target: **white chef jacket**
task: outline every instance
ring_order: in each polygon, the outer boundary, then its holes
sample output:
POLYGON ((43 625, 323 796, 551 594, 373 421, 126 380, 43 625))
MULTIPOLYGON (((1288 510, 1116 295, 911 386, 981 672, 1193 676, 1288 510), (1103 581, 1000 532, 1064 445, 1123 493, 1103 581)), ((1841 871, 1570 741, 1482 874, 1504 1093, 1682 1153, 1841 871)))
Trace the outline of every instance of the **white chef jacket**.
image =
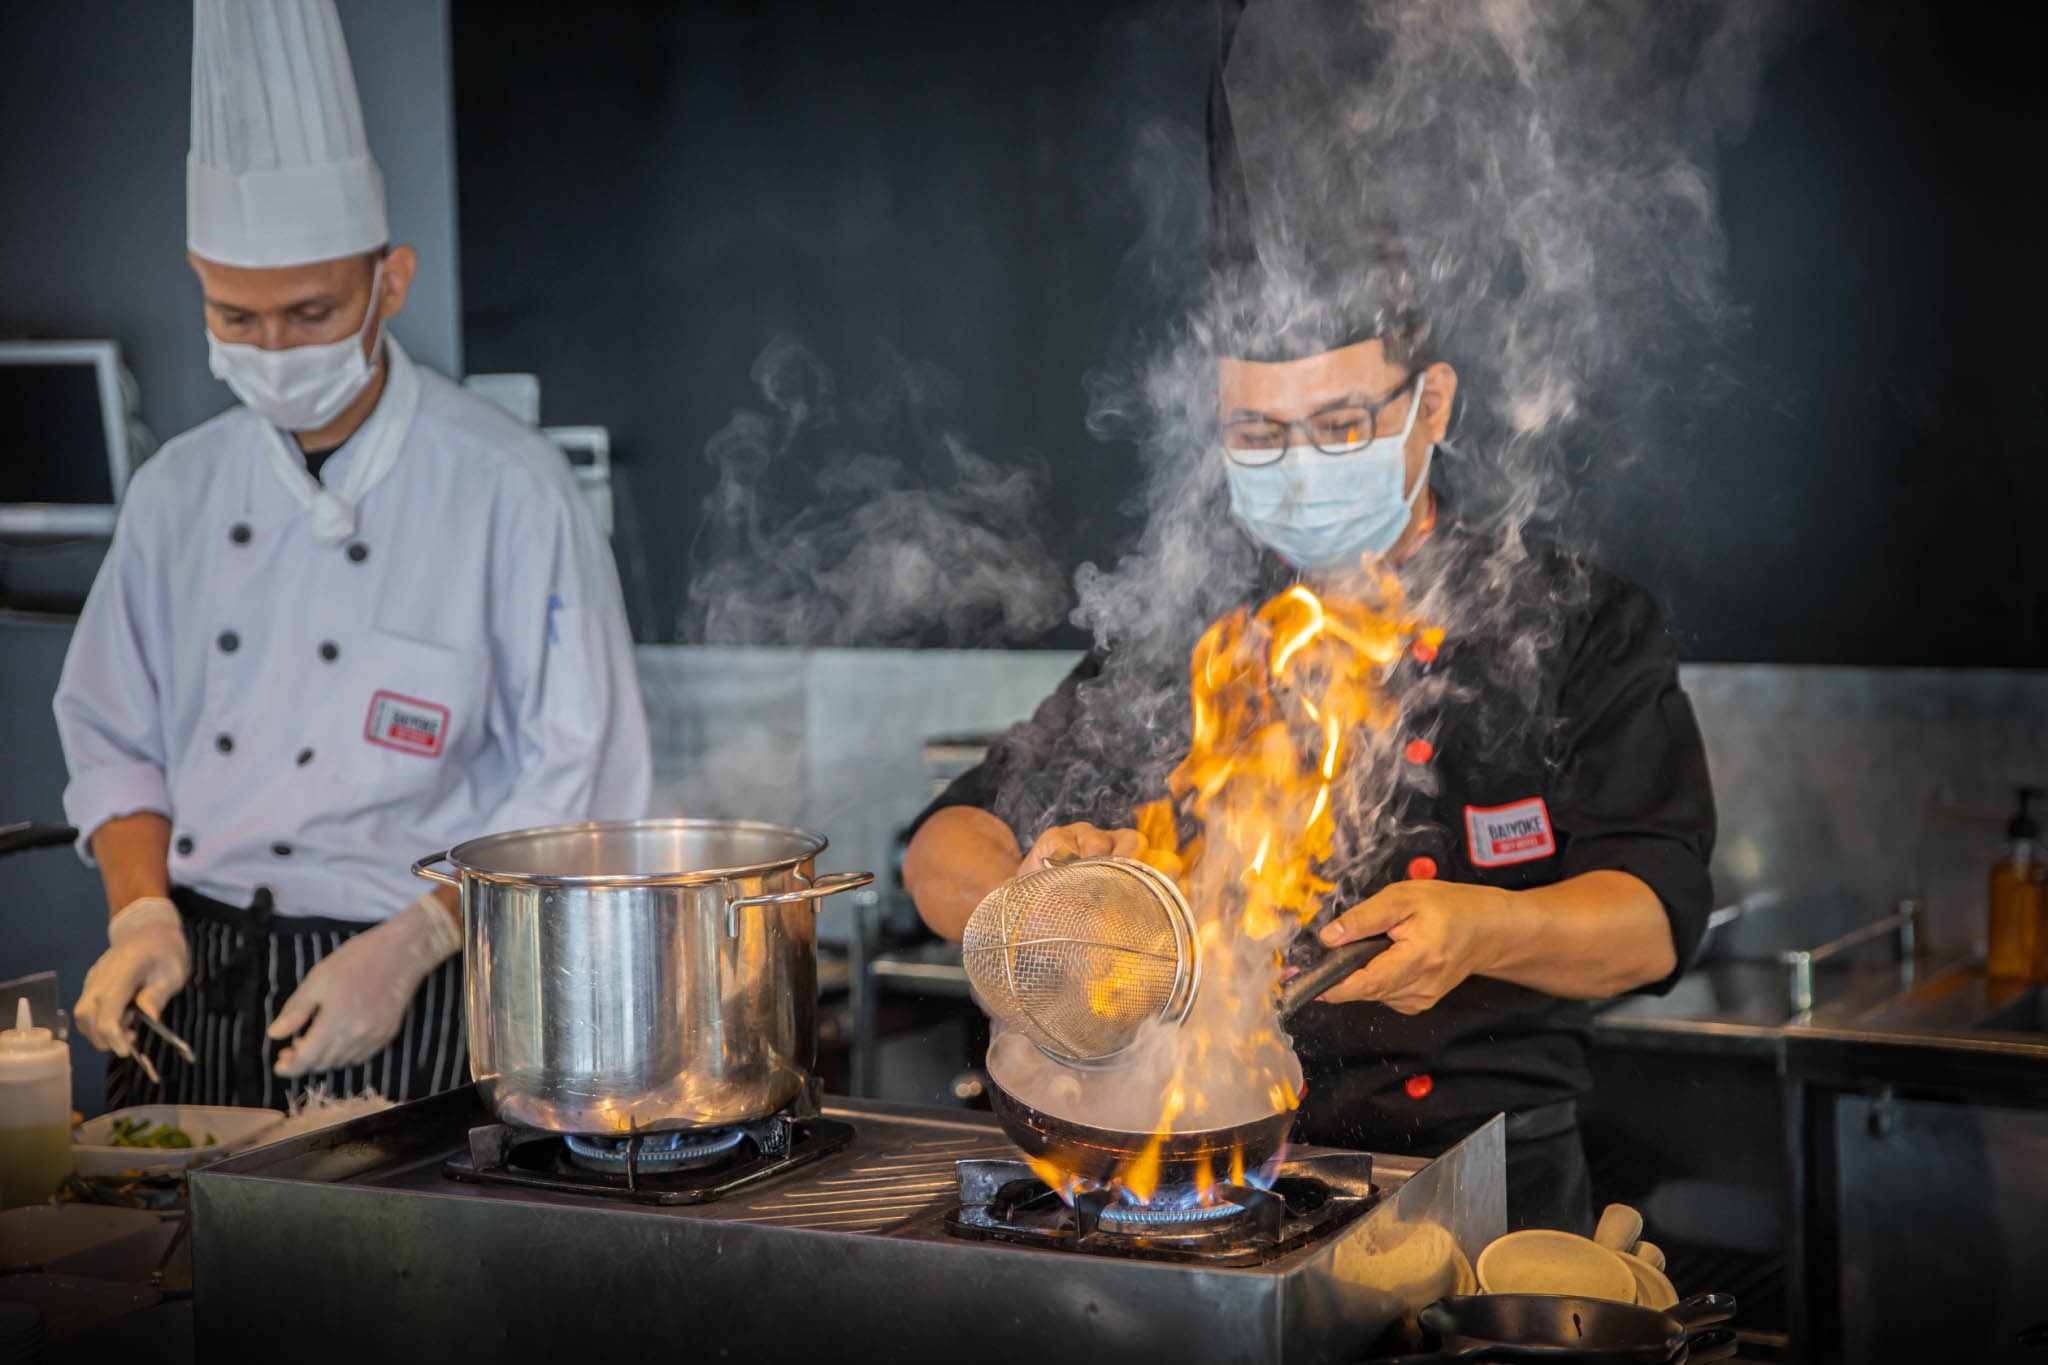
MULTIPOLYGON (((528 426, 423 368, 418 410, 393 469, 357 505, 355 534, 332 548, 316 543, 307 513, 265 460, 261 417, 239 406, 170 442, 133 474, 111 544, 71 642, 54 705, 70 775, 63 804, 89 862, 89 834, 113 816, 155 810, 172 820, 171 881, 232 904, 249 904, 256 886, 271 887, 278 913, 380 922, 427 889, 408 869, 414 858, 493 831, 644 814, 651 778, 648 733, 615 566, 562 453, 528 426)), ((352 440, 321 466, 322 483, 339 488, 360 443, 352 440)))

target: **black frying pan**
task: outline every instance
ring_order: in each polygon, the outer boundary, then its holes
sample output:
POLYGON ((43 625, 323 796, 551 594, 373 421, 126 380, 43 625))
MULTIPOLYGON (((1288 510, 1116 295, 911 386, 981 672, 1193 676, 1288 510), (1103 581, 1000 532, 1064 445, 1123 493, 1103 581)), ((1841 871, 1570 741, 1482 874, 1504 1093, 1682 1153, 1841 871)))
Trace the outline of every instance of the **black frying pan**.
MULTIPOLYGON (((991 1078, 991 1107, 1007 1136, 1024 1152, 1099 1184, 1106 1184, 1117 1169, 1151 1144, 1155 1135, 1094 1127, 1049 1115, 1011 1096, 991 1078)), ((1280 1149, 1293 1123, 1293 1109, 1283 1109, 1253 1121, 1228 1127, 1167 1134, 1161 1143, 1159 1181, 1162 1186, 1192 1185, 1205 1167, 1212 1178, 1222 1178, 1230 1168, 1233 1152, 1240 1152, 1245 1170, 1261 1167, 1280 1149)), ((1287 981, 1281 991, 1280 1012, 1283 1020, 1393 945, 1383 936, 1346 944, 1287 981)))
POLYGON ((1453 1362, 1586 1362, 1590 1365, 1660 1365, 1678 1358, 1693 1363, 1722 1357, 1734 1347, 1733 1333, 1700 1334, 1697 1329, 1728 1320, 1737 1308, 1732 1295, 1698 1294, 1665 1312, 1606 1300, 1530 1294, 1451 1296, 1427 1305, 1419 1316, 1426 1340, 1437 1343, 1434 1353, 1397 1357, 1382 1365, 1449 1365, 1453 1362))

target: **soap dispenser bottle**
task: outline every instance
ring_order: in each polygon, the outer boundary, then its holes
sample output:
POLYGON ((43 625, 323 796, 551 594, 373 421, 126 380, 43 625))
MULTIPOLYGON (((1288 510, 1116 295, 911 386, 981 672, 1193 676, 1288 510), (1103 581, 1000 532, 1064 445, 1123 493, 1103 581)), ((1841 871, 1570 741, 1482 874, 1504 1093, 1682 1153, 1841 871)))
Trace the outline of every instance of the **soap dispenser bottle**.
POLYGON ((2007 828, 2007 849, 1989 873, 1986 972, 1991 979, 2004 981, 2025 980, 2039 975, 2044 964, 2043 911, 2047 904, 2048 866, 2041 857, 2039 827, 2030 811, 2030 802, 2043 794, 2038 788, 2022 787, 2018 794, 2018 808, 2007 828))

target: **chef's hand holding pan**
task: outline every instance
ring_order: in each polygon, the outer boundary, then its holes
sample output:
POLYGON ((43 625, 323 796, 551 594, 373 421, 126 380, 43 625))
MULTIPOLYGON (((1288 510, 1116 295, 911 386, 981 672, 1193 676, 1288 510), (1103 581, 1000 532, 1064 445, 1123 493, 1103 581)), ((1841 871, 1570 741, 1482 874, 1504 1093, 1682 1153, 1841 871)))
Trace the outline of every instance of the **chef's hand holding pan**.
POLYGON ((1026 854, 1016 873, 1020 876, 1041 870, 1055 854, 1078 858, 1109 856, 1136 858, 1143 846, 1142 836, 1134 829, 1105 830, 1084 822, 1052 827, 1045 831, 1026 854))
POLYGON ((72 1015, 81 1032, 96 1046, 120 1058, 131 1055, 135 1041, 133 1031, 122 1022, 130 1005, 156 1019, 165 1004, 185 986, 191 976, 191 956, 178 911, 170 900, 159 896, 144 896, 131 901, 110 919, 108 927, 109 947, 89 969, 72 1015))
POLYGON ((271 1040, 298 1037, 279 1053, 273 1069, 279 1076, 294 1077, 359 1064, 382 1050, 398 1032, 418 988, 428 973, 462 948, 462 932, 454 916, 435 892, 429 891, 394 917, 345 941, 310 970, 266 1031, 271 1040))
POLYGON ((1321 940, 1330 947, 1382 934, 1393 939, 1393 946, 1318 998, 1323 1004, 1374 1000, 1404 1014, 1417 1014, 1432 1007, 1468 976, 1487 973, 1495 964, 1496 948, 1508 917, 1508 892, 1493 887, 1436 880, 1409 880, 1394 883, 1348 910, 1320 931, 1321 940))

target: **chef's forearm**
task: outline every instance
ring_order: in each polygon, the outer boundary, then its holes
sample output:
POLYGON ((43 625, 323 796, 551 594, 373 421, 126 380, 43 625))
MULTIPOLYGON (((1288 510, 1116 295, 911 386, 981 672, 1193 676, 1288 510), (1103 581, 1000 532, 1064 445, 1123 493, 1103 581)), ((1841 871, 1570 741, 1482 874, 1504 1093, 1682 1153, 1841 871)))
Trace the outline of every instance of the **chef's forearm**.
POLYGON ((1596 870, 1550 885, 1508 894, 1508 909, 1493 937, 1492 962, 1483 973, 1563 999, 1604 999, 1664 978, 1675 968, 1675 948, 1668 918, 1656 893, 1636 876, 1613 870, 1596 870))
POLYGON ((163 815, 149 810, 111 818, 92 832, 90 840, 94 858, 99 865, 111 916, 139 898, 167 896, 169 887, 168 858, 171 835, 170 821, 163 815))
POLYGON ((938 810, 923 824, 907 849, 903 869, 904 881, 923 919, 933 931, 950 940, 959 940, 973 910, 989 891, 1014 876, 1023 854, 1011 829, 995 816, 979 808, 960 806, 938 810))

